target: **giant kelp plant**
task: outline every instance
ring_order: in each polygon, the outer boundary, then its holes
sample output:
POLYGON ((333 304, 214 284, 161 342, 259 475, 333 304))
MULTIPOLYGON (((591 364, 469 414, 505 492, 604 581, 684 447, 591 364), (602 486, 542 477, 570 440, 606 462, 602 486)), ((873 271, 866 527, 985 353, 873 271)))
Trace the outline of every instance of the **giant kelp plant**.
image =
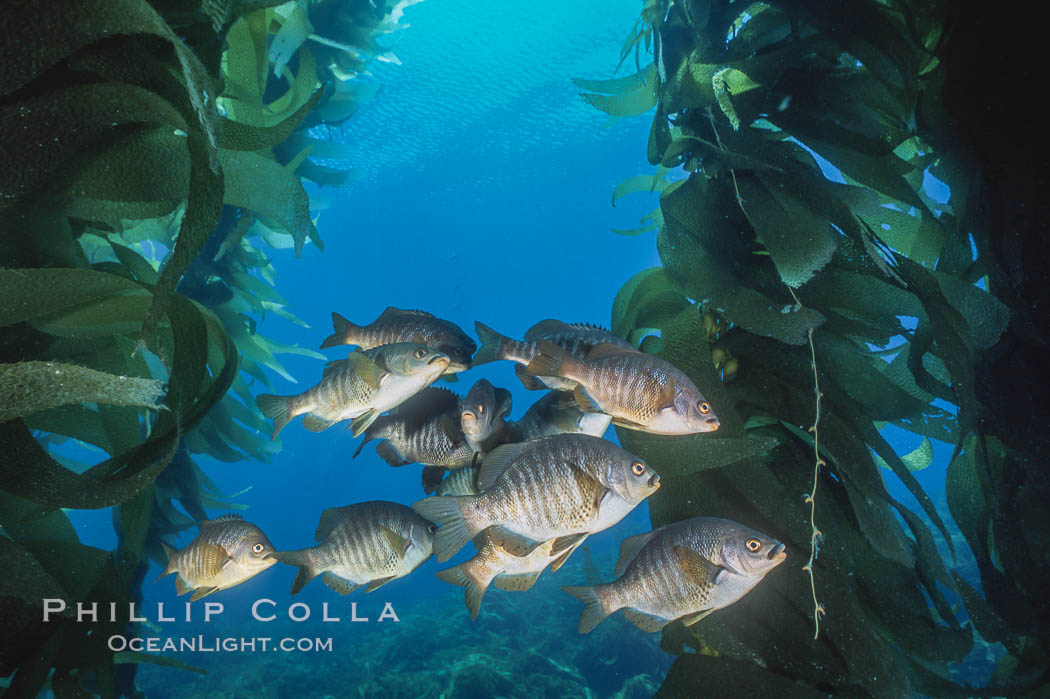
POLYGON ((680 655, 658 696, 758 696, 1013 695, 1046 691, 1050 648, 1045 590, 1050 499, 1044 474, 1046 396, 1013 387, 1009 372, 1037 381, 1046 371, 1033 358, 1046 349, 1046 257, 1025 258, 1047 247, 1035 217, 1012 213, 1036 189, 994 158, 987 132, 1008 122, 1009 87, 981 95, 978 86, 1008 77, 1007 60, 985 62, 987 31, 1011 32, 1006 23, 978 30, 974 14, 950 3, 897 0, 731 2, 727 0, 648 0, 622 52, 623 62, 636 61, 637 75, 608 81, 577 80, 587 101, 616 118, 655 110, 647 154, 658 173, 625 181, 613 198, 642 189, 660 192, 660 206, 631 235, 654 231, 662 266, 642 271, 624 286, 613 304, 613 331, 685 369, 717 408, 723 426, 714 434, 668 439, 619 430, 624 445, 651 460, 666 484, 649 502, 654 526, 701 514, 741 520, 786 542, 792 560, 741 602, 691 628, 672 627, 663 634, 664 649, 680 655), (962 536, 957 538, 914 476, 933 454, 930 439, 954 445, 947 477, 947 506, 962 536), (975 645, 975 633, 1006 650, 985 688, 967 688, 953 671, 975 645), (883 434, 887 424, 918 435, 919 448, 898 455, 883 434), (976 557, 980 580, 967 579, 952 569, 963 545, 976 557), (896 478, 910 491, 913 507, 892 496, 883 478, 896 478))
POLYGON ((124 630, 150 557, 159 557, 161 540, 205 518, 207 507, 231 508, 193 459, 198 453, 226 461, 267 458, 272 448, 251 402, 250 381, 268 382, 262 366, 284 373, 274 354, 307 351, 277 343, 257 331, 270 313, 295 321, 276 290, 267 247, 303 249, 309 241, 321 248, 304 182, 337 187, 350 177, 345 157, 317 132, 350 118, 359 103, 377 92, 357 79, 373 58, 396 59, 376 45, 376 36, 395 30, 404 3, 253 0, 19 0, 5 6, 0 39, 0 148, 5 157, 0 182, 0 543, 6 573, 0 587, 0 676, 9 677, 3 696, 34 696, 46 686, 57 696, 133 696, 135 662, 167 660, 107 649, 107 636, 124 630), (80 543, 64 509, 112 507, 120 546, 109 552, 80 543), (116 621, 74 624, 70 612, 43 624, 40 609, 43 597, 116 604, 116 621))

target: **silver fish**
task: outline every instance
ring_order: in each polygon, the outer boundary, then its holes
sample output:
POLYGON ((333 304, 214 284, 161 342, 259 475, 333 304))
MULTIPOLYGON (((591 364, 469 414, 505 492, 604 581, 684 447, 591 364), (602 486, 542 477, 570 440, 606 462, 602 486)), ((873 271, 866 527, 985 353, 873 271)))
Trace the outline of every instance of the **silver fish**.
POLYGON ((511 441, 520 442, 565 433, 580 433, 600 437, 604 435, 612 421, 612 417, 603 413, 589 413, 581 411, 571 393, 560 391, 550 391, 531 406, 522 418, 511 427, 511 441))
POLYGON ((427 498, 414 504, 412 509, 440 526, 435 537, 435 554, 439 561, 447 560, 480 532, 492 527, 489 533, 506 551, 517 556, 525 556, 548 539, 557 539, 552 548, 552 556, 576 544, 586 535, 611 527, 659 487, 659 477, 644 461, 608 441, 587 435, 563 434, 529 442, 501 446, 486 456, 478 475, 478 495, 427 498))
POLYGON ((577 358, 556 345, 541 339, 536 345, 540 352, 528 365, 528 372, 539 375, 557 375, 578 383, 572 394, 582 411, 611 414, 613 424, 630 429, 668 435, 690 434, 717 430, 720 424, 717 415, 700 391, 686 374, 670 363, 655 356, 635 351, 626 351, 617 345, 605 344, 593 348, 584 359, 577 358))
POLYGON ((291 594, 297 594, 305 584, 320 574, 324 583, 340 594, 348 594, 362 585, 367 585, 366 592, 370 592, 391 581, 409 574, 429 558, 432 552, 434 526, 406 507, 397 503, 381 501, 369 501, 343 507, 324 510, 314 537, 320 544, 312 548, 274 553, 275 557, 282 562, 298 567, 299 571, 291 588, 291 594))
POLYGON ((438 318, 428 312, 419 310, 406 310, 389 307, 374 321, 366 326, 355 325, 337 313, 332 313, 334 333, 322 342, 321 349, 339 345, 355 345, 364 350, 390 344, 409 342, 431 347, 449 356, 450 364, 445 373, 450 374, 468 369, 477 344, 465 332, 452 322, 438 318))
POLYGON ((412 463, 445 467, 454 469, 472 465, 476 453, 460 429, 458 411, 460 402, 457 395, 445 389, 428 387, 397 408, 392 414, 379 417, 365 432, 365 438, 353 456, 357 457, 366 443, 374 439, 384 440, 377 445, 377 452, 389 465, 397 467, 412 463))
POLYGON ((304 427, 312 431, 321 431, 345 419, 354 419, 351 428, 356 438, 382 413, 399 405, 435 381, 449 365, 449 357, 442 352, 414 343, 396 343, 361 352, 353 352, 344 360, 331 362, 326 366, 321 382, 301 394, 289 396, 261 395, 255 400, 263 414, 274 421, 274 439, 292 418, 305 413, 304 427))
POLYGON ((539 545, 530 553, 521 557, 510 554, 486 531, 481 535, 482 541, 477 555, 464 563, 435 573, 439 579, 465 588, 465 602, 473 620, 478 617, 483 596, 491 583, 498 588, 510 591, 523 591, 531 588, 544 570, 549 566, 555 572, 581 543, 581 539, 571 547, 556 554, 552 553, 555 540, 549 540, 539 545))
POLYGON ((180 595, 193 590, 191 601, 195 601, 214 592, 236 586, 276 563, 275 549, 261 529, 255 525, 244 521, 239 515, 230 514, 201 522, 198 536, 182 550, 176 550, 166 544, 161 543, 168 559, 167 566, 158 579, 177 572, 176 591, 180 595))
POLYGON ((487 379, 479 379, 460 402, 460 426, 469 444, 477 453, 486 453, 505 440, 506 423, 505 418, 510 412, 512 407, 512 398, 510 392, 502 388, 496 388, 487 379))
POLYGON ((581 633, 586 633, 615 611, 622 609, 627 619, 647 632, 658 631, 673 620, 681 619, 686 626, 692 625, 709 614, 736 602, 762 581, 765 575, 785 560, 786 555, 783 544, 741 524, 724 519, 699 517, 669 525, 623 541, 615 574, 618 578, 609 584, 562 588, 586 604, 578 626, 581 633))
POLYGON ((573 356, 583 358, 594 347, 601 344, 613 344, 627 351, 638 351, 634 346, 601 327, 585 323, 566 323, 553 319, 547 319, 536 324, 527 331, 522 342, 504 336, 491 328, 479 322, 475 323, 476 331, 482 344, 474 360, 475 365, 503 359, 516 362, 515 372, 527 390, 541 390, 545 388, 572 391, 577 383, 563 377, 555 376, 538 376, 526 371, 526 365, 539 354, 537 341, 546 340, 560 347, 573 356))

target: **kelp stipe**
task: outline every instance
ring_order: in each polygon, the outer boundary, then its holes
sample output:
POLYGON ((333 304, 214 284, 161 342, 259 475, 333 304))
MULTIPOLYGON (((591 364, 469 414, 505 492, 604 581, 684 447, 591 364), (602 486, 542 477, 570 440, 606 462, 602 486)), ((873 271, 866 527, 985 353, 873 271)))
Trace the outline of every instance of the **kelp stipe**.
MULTIPOLYGON (((350 175, 326 143, 307 136, 309 128, 345 121, 375 90, 351 88, 353 78, 374 56, 373 35, 397 21, 381 10, 343 18, 329 29, 347 33, 350 41, 286 45, 268 54, 270 40, 288 22, 309 27, 307 14, 278 14, 275 0, 228 3, 52 0, 9 7, 0 33, 5 63, 0 83, 0 147, 9 161, 0 180, 1 396, 6 396, 0 431, 0 524, 9 584, 0 604, 0 675, 12 677, 4 696, 34 696, 47 686, 58 696, 134 696, 135 662, 151 662, 192 669, 170 658, 108 650, 104 639, 126 630, 129 617, 92 625, 69 623, 68 615, 42 624, 39 605, 43 597, 114 603, 123 611, 136 599, 148 559, 163 561, 160 541, 207 518, 206 508, 237 509, 192 460, 197 453, 227 461, 268 458, 275 447, 257 433, 266 427, 252 407, 251 381, 268 382, 263 367, 285 374, 275 353, 320 354, 275 342, 256 330, 269 312, 299 323, 273 288, 275 272, 262 245, 301 251, 308 241, 322 249, 302 179, 338 186, 350 175), (113 508, 119 548, 107 552, 81 543, 62 508, 113 508), (50 448, 68 437, 99 448, 108 458, 94 465, 73 463, 50 448), (26 387, 49 394, 23 399, 26 387)), ((331 3, 313 3, 312 11, 329 12, 331 3)))
POLYGON ((702 514, 747 521, 785 542, 803 561, 814 537, 812 498, 815 487, 823 544, 811 570, 820 582, 819 603, 804 570, 789 563, 741 603, 688 629, 671 627, 662 641, 668 651, 698 650, 677 660, 660 696, 681 696, 700 686, 714 697, 773 690, 799 697, 827 693, 959 695, 968 692, 949 675, 972 648, 974 626, 988 643, 1002 640, 1010 652, 990 682, 1005 694, 1035 688, 1048 668, 1045 635, 1015 613, 1023 600, 1042 611, 1031 575, 1044 551, 1022 532, 1044 529, 1048 513, 1030 465, 1044 440, 993 416, 1003 399, 976 383, 982 367, 990 378, 1003 347, 1034 342, 1013 336, 1012 316, 1028 317, 1040 292, 1020 292, 1003 267, 995 222, 980 219, 989 196, 942 107, 947 97, 965 93, 945 63, 974 67, 982 42, 952 44, 956 9, 916 2, 831 4, 799 2, 737 3, 649 0, 622 53, 639 63, 634 79, 577 82, 589 103, 616 117, 656 108, 647 150, 656 175, 628 180, 613 194, 658 190, 661 206, 634 235, 654 230, 663 267, 645 270, 626 283, 613 305, 613 331, 684 369, 718 409, 723 426, 714 434, 663 440, 619 429, 621 442, 663 472, 668 483, 650 501, 654 526, 702 514), (978 560, 987 600, 941 559, 930 523, 951 555, 958 542, 910 471, 929 464, 929 438, 957 445, 948 473, 948 506, 978 560), (924 439, 913 455, 898 456, 879 431, 889 423, 924 439), (924 518, 890 496, 879 469, 888 468, 914 496, 924 518), (820 387, 819 441, 807 429, 814 420, 814 378, 820 387), (813 609, 828 611, 813 641, 813 609), (947 199, 925 185, 937 179, 951 192, 947 199), (667 170, 679 166, 688 178, 671 182, 667 170), (1009 447, 985 431, 1014 435, 1009 447), (639 65, 651 46, 653 66, 639 65), (961 598, 968 620, 951 603, 961 598))

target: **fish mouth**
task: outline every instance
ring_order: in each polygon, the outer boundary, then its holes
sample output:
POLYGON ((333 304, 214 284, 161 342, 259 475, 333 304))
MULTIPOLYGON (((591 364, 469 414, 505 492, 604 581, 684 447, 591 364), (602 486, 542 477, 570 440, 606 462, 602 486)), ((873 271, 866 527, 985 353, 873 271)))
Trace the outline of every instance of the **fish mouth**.
POLYGON ((780 561, 784 560, 787 556, 784 543, 778 543, 773 547, 772 547, 767 555, 767 559, 772 560, 780 561))
POLYGON ((718 430, 720 426, 720 420, 716 417, 708 417, 701 423, 701 432, 712 432, 718 430))
POLYGON ((445 372, 449 374, 463 372, 468 370, 472 367, 470 363, 458 362, 450 360, 449 365, 445 372))
POLYGON ((659 474, 654 474, 649 478, 648 484, 651 488, 656 489, 660 487, 660 478, 659 474))
POLYGON ((438 362, 443 362, 446 367, 450 366, 451 362, 450 358, 446 355, 440 355, 436 354, 427 362, 429 366, 438 362))

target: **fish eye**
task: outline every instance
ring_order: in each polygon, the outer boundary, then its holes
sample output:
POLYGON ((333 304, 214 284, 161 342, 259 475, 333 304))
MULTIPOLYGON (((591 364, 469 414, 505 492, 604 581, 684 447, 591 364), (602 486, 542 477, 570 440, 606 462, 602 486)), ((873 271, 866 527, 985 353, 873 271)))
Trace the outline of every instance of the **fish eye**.
POLYGON ((480 415, 484 413, 484 405, 480 403, 477 407, 477 413, 480 415))
POLYGON ((758 552, 761 548, 761 542, 756 538, 750 538, 745 541, 745 546, 749 552, 754 553, 758 552))
POLYGON ((645 464, 640 461, 635 461, 631 467, 632 473, 637 476, 640 476, 644 474, 646 469, 645 464))
POLYGON ((257 543, 253 545, 251 550, 254 554, 258 554, 262 553, 265 547, 262 543, 257 543))
POLYGON ((430 524, 427 529, 428 529, 428 532, 432 534, 436 532, 437 527, 433 524, 430 524))
POLYGON ((697 404, 697 408, 700 413, 705 414, 709 413, 711 409, 709 404, 705 401, 699 401, 697 404))
POLYGON ((418 348, 414 353, 415 358, 420 359, 424 358, 427 354, 427 350, 422 348, 418 348))

